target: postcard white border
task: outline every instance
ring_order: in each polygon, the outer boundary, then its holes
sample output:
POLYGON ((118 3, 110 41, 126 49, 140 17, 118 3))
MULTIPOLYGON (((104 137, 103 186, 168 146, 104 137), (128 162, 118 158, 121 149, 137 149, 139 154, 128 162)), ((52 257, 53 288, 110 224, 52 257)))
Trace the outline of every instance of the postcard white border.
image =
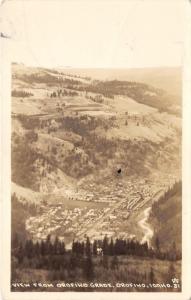
POLYGON ((1 233, 0 246, 0 281, 1 285, 2 299, 34 300, 41 299, 67 299, 74 300, 89 299, 89 297, 102 300, 107 299, 150 299, 187 300, 191 295, 191 135, 190 131, 191 127, 191 42, 191 1, 182 1, 185 2, 185 14, 186 22, 185 35, 183 83, 183 140, 182 144, 183 158, 182 162, 183 186, 182 216, 183 222, 183 237, 182 246, 183 250, 182 269, 182 293, 176 293, 167 292, 161 293, 116 292, 10 292, 10 226, 11 222, 10 213, 11 212, 10 197, 11 194, 10 187, 11 170, 10 165, 11 125, 11 92, 11 42, 7 39, 1 38, 0 43, 1 72, 0 83, 1 109, 1 120, 0 118, 1 130, 0 150, 1 156, 1 198, 0 207, 1 211, 0 220, 0 229, 1 233))

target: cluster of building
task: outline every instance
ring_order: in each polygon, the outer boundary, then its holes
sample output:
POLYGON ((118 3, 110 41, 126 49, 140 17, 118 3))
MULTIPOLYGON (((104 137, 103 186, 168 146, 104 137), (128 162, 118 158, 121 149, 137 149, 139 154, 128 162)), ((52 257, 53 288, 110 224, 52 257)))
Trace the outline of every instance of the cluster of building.
POLYGON ((74 208, 67 208, 62 204, 57 205, 47 205, 42 207, 43 214, 34 217, 30 217, 26 222, 26 229, 30 234, 33 240, 41 240, 46 239, 49 234, 58 236, 62 238, 64 236, 68 236, 74 238, 77 233, 85 227, 85 228, 95 220, 103 211, 96 209, 88 209, 87 207, 81 208, 78 207, 74 208))
POLYGON ((95 183, 86 184, 86 190, 83 194, 83 199, 75 199, 80 192, 79 192, 69 201, 79 200, 83 200, 84 204, 80 201, 80 207, 76 207, 73 205, 66 207, 64 203, 55 204, 54 203, 42 207, 43 213, 42 215, 29 218, 26 223, 26 229, 34 240, 46 239, 48 234, 57 235, 67 243, 70 243, 74 239, 82 240, 87 235, 92 238, 96 239, 101 238, 107 234, 108 237, 120 237, 127 238, 132 234, 126 230, 126 229, 130 215, 135 211, 140 209, 149 201, 153 201, 163 193, 173 184, 176 179, 172 175, 151 180, 136 179, 123 182, 124 181, 118 181, 115 185, 111 182, 106 182, 98 187, 95 183), (105 206, 99 203, 95 206, 95 202, 104 202, 105 206), (90 203, 86 204, 88 200, 94 204, 91 208, 90 203))

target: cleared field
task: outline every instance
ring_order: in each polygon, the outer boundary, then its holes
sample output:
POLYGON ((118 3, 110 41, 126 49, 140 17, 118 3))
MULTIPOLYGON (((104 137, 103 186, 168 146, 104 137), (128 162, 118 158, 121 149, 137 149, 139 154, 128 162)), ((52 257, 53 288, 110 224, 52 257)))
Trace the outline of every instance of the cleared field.
POLYGON ((151 140, 157 142, 161 141, 160 140, 160 137, 151 129, 147 127, 139 126, 139 127, 134 124, 130 124, 128 127, 124 126, 119 128, 114 128, 110 129, 107 133, 107 137, 111 139, 113 138, 117 138, 117 137, 123 140, 138 138, 143 139, 151 140))
POLYGON ((103 117, 111 117, 115 115, 115 114, 108 112, 107 112, 100 110, 91 110, 93 109, 87 110, 87 109, 85 110, 80 110, 80 113, 91 116, 95 116, 100 117, 98 116, 103 117))
POLYGON ((71 151, 73 148, 73 144, 65 140, 58 137, 47 134, 39 133, 38 136, 38 140, 36 144, 37 147, 38 145, 38 148, 43 150, 43 151, 47 150, 47 146, 48 147, 50 148, 48 151, 50 154, 51 147, 60 147, 61 150, 62 148, 62 153, 66 151, 71 151))
POLYGON ((158 111, 157 110, 157 109, 151 107, 137 102, 134 100, 128 97, 120 96, 115 96, 115 98, 110 100, 107 100, 108 103, 113 109, 115 111, 118 113, 125 113, 125 111, 128 111, 128 113, 133 114, 139 114, 143 115, 150 114, 158 111))
POLYGON ((36 103, 30 99, 24 99, 23 101, 21 97, 17 98, 12 97, 12 113, 18 114, 31 115, 38 114, 42 113, 42 109, 40 108, 39 103, 36 103))

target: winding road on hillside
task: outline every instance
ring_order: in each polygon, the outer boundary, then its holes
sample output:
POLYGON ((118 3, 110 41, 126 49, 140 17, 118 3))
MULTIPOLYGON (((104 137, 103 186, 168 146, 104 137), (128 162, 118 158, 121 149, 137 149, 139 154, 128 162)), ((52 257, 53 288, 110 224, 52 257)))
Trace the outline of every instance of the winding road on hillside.
POLYGON ((144 233, 144 237, 143 237, 141 242, 143 242, 141 243, 147 242, 150 247, 150 240, 152 239, 154 232, 151 228, 149 223, 147 222, 150 214, 151 208, 152 207, 149 207, 144 210, 144 217, 138 222, 139 226, 143 229, 144 233))

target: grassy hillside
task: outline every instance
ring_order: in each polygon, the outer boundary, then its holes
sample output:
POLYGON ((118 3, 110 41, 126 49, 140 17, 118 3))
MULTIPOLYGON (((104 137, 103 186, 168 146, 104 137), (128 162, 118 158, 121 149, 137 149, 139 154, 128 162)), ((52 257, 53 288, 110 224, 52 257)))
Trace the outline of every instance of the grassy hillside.
MULTIPOLYGON (((134 81, 133 77, 130 81, 122 80, 124 72, 119 73, 119 80, 94 80, 90 78, 78 75, 66 73, 62 70, 51 70, 40 68, 30 68, 23 65, 13 64, 13 78, 12 111, 13 115, 12 122, 12 178, 14 182, 23 187, 47 193, 62 188, 72 187, 75 180, 107 169, 109 175, 111 165, 123 165, 124 174, 128 176, 149 174, 154 169, 163 168, 167 169, 172 167, 176 162, 179 155, 178 142, 181 132, 180 118, 167 112, 174 112, 174 104, 179 104, 163 90, 152 86, 151 84, 134 81)), ((112 70, 108 70, 109 77, 112 70)))
POLYGON ((132 69, 126 70, 120 69, 102 70, 104 69, 87 70, 81 70, 77 69, 71 70, 64 70, 60 69, 56 70, 50 70, 39 68, 28 68, 24 66, 16 65, 13 66, 15 81, 21 84, 21 82, 25 85, 27 84, 28 88, 37 84, 41 85, 42 88, 45 84, 47 89, 55 86, 59 87, 60 86, 71 89, 75 89, 71 92, 83 91, 85 90, 100 93, 106 96, 113 97, 113 95, 126 95, 141 103, 147 104, 160 109, 177 113, 177 105, 180 109, 182 92, 181 85, 182 85, 181 78, 181 68, 132 69), (86 73, 92 75, 92 79, 90 78, 87 80, 82 76, 86 73))
POLYGON ((96 92, 108 97, 114 97, 114 95, 124 95, 129 97, 139 102, 158 109, 161 111, 175 112, 174 111, 173 105, 180 105, 180 98, 174 95, 168 95, 165 91, 161 89, 157 89, 148 84, 140 83, 133 81, 125 81, 113 80, 111 81, 99 81, 95 84, 85 87, 86 91, 96 92))

